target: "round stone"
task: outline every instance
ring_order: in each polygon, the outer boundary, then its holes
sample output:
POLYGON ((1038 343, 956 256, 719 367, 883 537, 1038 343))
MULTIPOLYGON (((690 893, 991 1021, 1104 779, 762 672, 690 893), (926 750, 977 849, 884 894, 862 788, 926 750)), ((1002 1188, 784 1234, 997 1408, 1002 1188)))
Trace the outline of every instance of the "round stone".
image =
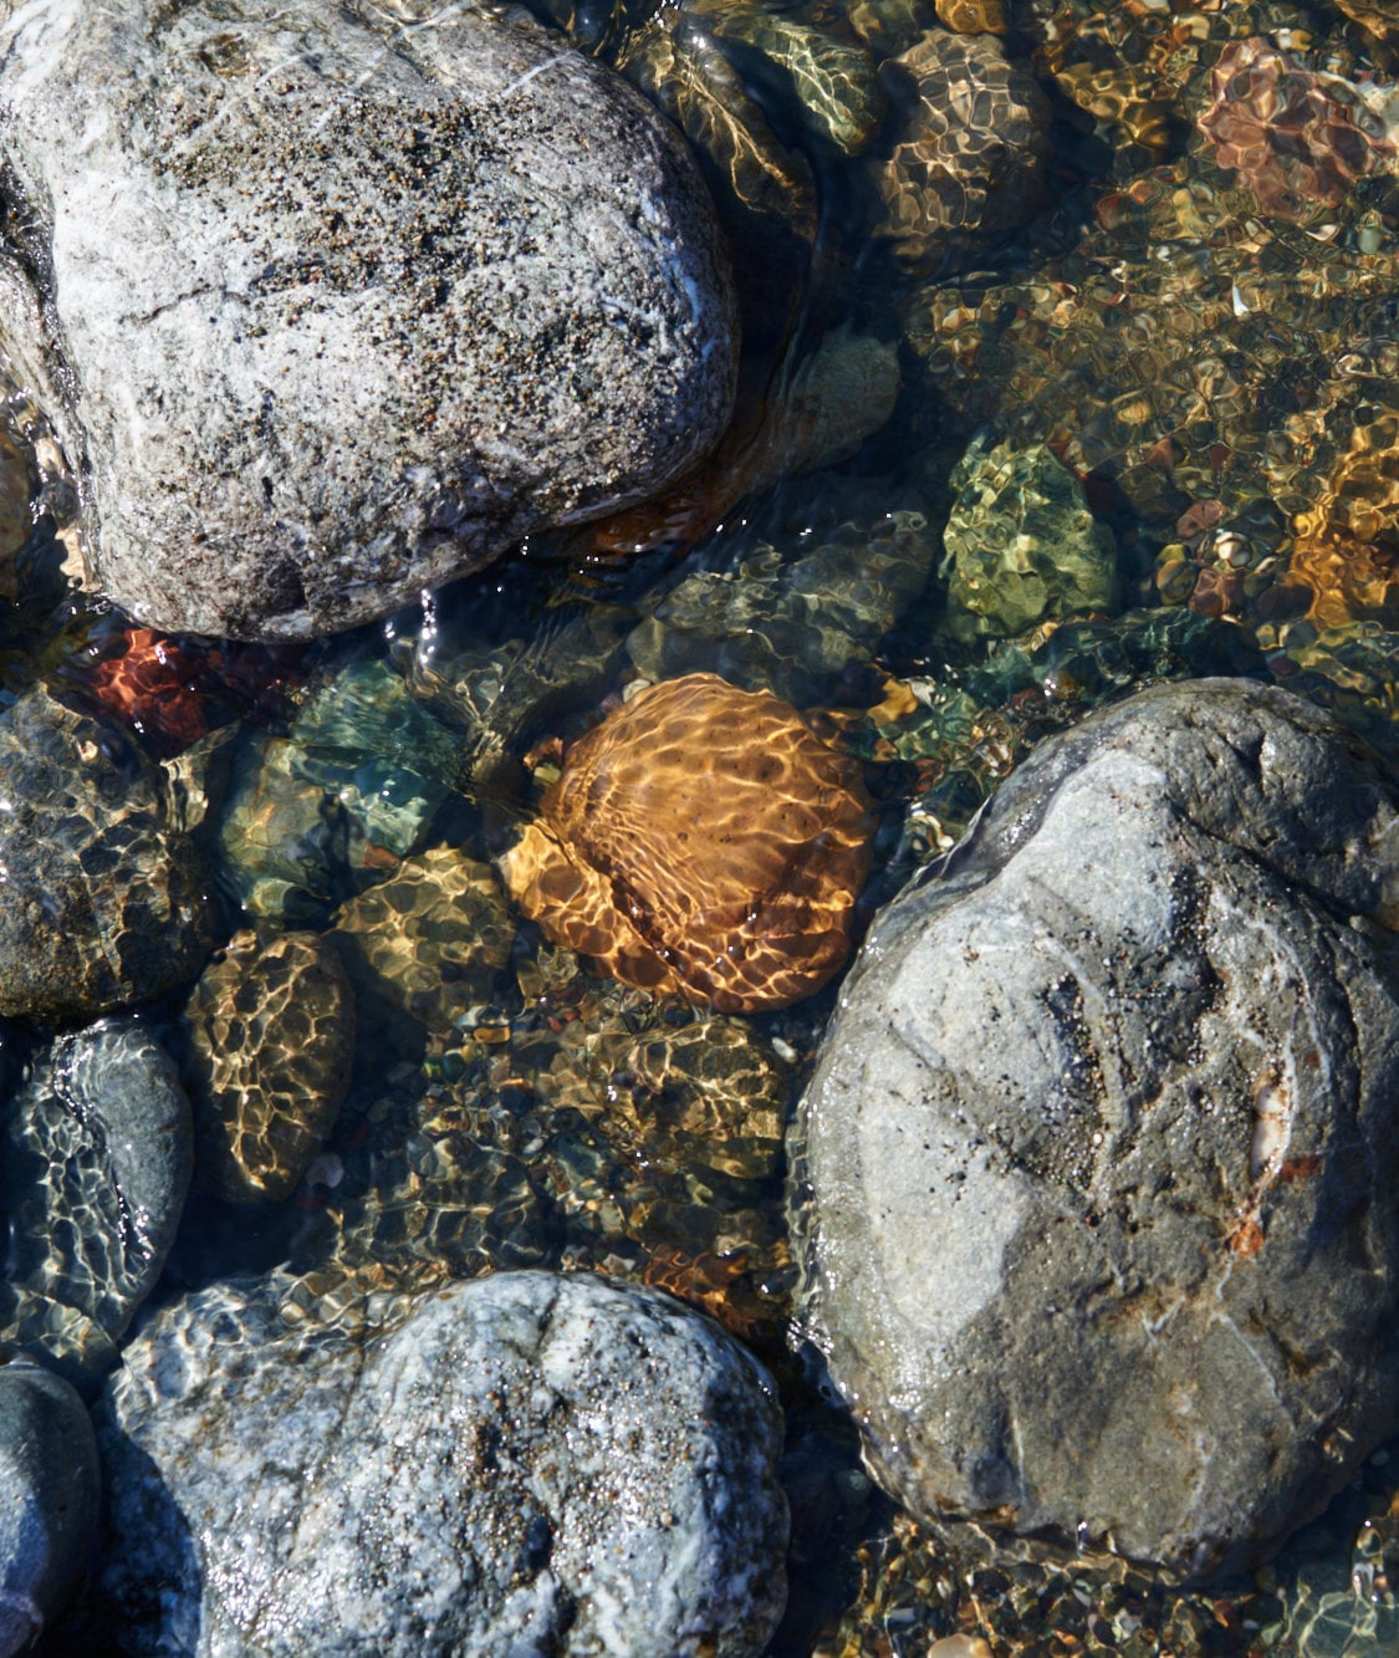
POLYGON ((1107 1548, 1193 1578, 1249 1565, 1320 1509, 1399 1422, 1399 1341, 1394 1334, 1399 1235, 1390 1116, 1399 1083, 1399 991, 1390 943, 1399 912, 1399 836, 1392 788, 1373 760, 1322 713, 1282 692, 1235 680, 1202 680, 1147 690, 1040 747, 1003 786, 940 878, 923 876, 884 913, 865 944, 801 1110, 792 1185, 806 1316, 864 1430, 867 1455, 883 1485, 918 1515, 952 1514, 1081 1549, 1107 1548))

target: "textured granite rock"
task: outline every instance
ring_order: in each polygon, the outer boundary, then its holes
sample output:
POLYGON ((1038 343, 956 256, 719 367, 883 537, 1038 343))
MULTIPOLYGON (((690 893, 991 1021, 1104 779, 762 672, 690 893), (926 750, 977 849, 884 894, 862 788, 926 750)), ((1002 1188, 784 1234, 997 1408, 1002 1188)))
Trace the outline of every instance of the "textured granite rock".
POLYGON ((8 1238, 0 1263, 0 1359, 17 1351, 52 1365, 80 1383, 93 1382, 114 1359, 117 1343, 158 1278, 178 1226, 193 1167, 190 1109, 172 1061, 140 1021, 110 1018, 56 1041, 33 1061, 26 1080, 0 1108, 0 1234, 8 1238))
POLYGON ((60 1019, 95 1013, 158 995, 195 976, 208 947, 211 926, 202 865, 181 825, 167 774, 115 729, 71 711, 38 687, 0 714, 0 854, 0 1014, 60 1019))
MULTIPOLYGON (((36 276, 44 301, 47 377, 65 391, 58 419, 69 452, 83 460, 86 551, 94 583, 141 619, 168 630, 250 637, 317 635, 382 615, 432 585, 477 567, 534 528, 594 517, 640 499, 699 459, 727 422, 734 382, 733 300, 706 193, 678 134, 618 77, 528 23, 412 0, 391 8, 245 0, 173 5, 127 0, 97 8, 65 1, 10 9, 0 32, 0 111, 10 183, 28 203, 16 255, 36 276)), ((26 342, 7 342, 18 360, 37 355, 26 342)))
POLYGON ((20 1653, 51 1623, 87 1571, 97 1530, 100 1484, 95 1438, 86 1407, 73 1388, 54 1374, 23 1362, 0 1366, 0 1584, 0 1658, 20 1653))
POLYGON ((407 1319, 372 1340, 290 1332, 276 1320, 269 1283, 212 1286, 160 1312, 133 1343, 97 1410, 113 1542, 98 1588, 96 1614, 122 1652, 244 1656, 469 1653, 478 1658, 538 1652, 623 1658, 757 1658, 785 1602, 786 1503, 774 1476, 782 1433, 772 1385, 756 1362, 707 1320, 656 1292, 623 1288, 589 1275, 500 1273, 420 1297, 407 1319))
POLYGON ((1393 1104, 1399 1084, 1399 1011, 1392 927, 1399 918, 1399 840, 1392 781, 1323 714, 1287 694, 1241 681, 1204 679, 1150 689, 1045 744, 1005 783, 942 876, 915 882, 881 915, 864 946, 800 1113, 792 1176, 806 1315, 864 1431, 867 1457, 882 1483, 919 1514, 952 1513, 1160 1562, 1182 1575, 1232 1569, 1264 1554, 1323 1505, 1399 1422, 1399 1344, 1394 1325, 1399 1246, 1393 1104))

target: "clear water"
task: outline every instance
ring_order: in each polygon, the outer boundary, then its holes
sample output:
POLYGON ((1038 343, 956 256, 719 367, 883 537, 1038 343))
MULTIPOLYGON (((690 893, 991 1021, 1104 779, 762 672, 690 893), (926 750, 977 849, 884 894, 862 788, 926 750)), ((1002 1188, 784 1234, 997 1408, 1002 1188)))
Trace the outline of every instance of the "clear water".
MULTIPOLYGON (((1211 78, 1236 44, 1259 39, 1353 111, 1380 110, 1397 52, 1332 5, 1263 0, 1023 0, 939 6, 946 21, 1003 22, 1002 48, 1040 87, 1045 156, 1038 188, 999 175, 981 201, 973 146, 943 143, 953 228, 889 236, 916 167, 896 146, 928 120, 911 74, 875 68, 938 21, 924 0, 701 1, 681 9, 537 0, 541 21, 625 72, 695 140, 731 238, 744 310, 745 365, 734 431, 715 461, 653 508, 536 544, 374 628, 296 651, 155 638, 70 584, 63 571, 71 492, 46 468, 16 601, 0 611, 0 696, 41 681, 133 730, 152 753, 208 783, 208 837, 230 935, 246 923, 344 933, 364 896, 445 845, 487 863, 519 833, 565 743, 591 727, 636 679, 705 670, 781 691, 828 741, 861 758, 880 817, 866 915, 959 836, 997 782, 1042 738, 1156 679, 1225 672, 1291 685, 1393 755, 1394 662, 1399 635, 1399 342, 1395 330, 1399 195, 1387 158, 1337 184, 1323 128, 1306 125, 1289 173, 1258 122, 1221 129, 1211 78), (1027 586, 1007 524, 1041 550, 1054 574, 1027 586), (1306 163, 1304 209, 1285 195, 1306 163)), ((314 1318, 449 1275, 531 1263, 596 1268, 668 1288, 713 1312, 773 1365, 789 1412, 788 1482, 794 1498, 792 1605, 774 1654, 915 1655, 959 1632, 1002 1652, 1355 1654, 1399 1650, 1389 1562, 1399 1546, 1399 1450, 1385 1454, 1259 1578, 1204 1595, 1170 1595, 1145 1572, 1033 1558, 995 1565, 898 1515, 862 1475, 849 1428, 810 1386, 793 1345, 780 1135, 830 1012, 833 988, 784 1013, 721 1019, 600 980, 525 923, 486 972, 457 966, 441 936, 405 927, 386 975, 437 987, 411 1006, 362 1001, 352 1091, 333 1134, 292 1197, 250 1211, 195 1194, 162 1293, 285 1261, 302 1279, 287 1315, 314 1318)), ((18 388, 8 411, 21 450, 40 428, 18 388)), ((150 1012, 178 1050, 189 1034, 175 1000, 150 1012)))

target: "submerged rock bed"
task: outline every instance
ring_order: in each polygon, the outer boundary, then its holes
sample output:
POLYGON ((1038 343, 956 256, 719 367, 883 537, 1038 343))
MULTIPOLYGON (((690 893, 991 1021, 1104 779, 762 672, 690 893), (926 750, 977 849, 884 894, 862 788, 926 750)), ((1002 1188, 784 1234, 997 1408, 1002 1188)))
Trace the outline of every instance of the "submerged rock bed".
POLYGON ((1399 1648, 1399 1445, 1394 1434, 1399 868, 1395 669, 1399 631, 1399 13, 1379 0, 849 0, 499 5, 116 5, 2 8, 0 580, 0 1460, 23 1507, 0 1517, 0 1654, 336 1652, 521 1651, 791 1658, 1077 1658, 1077 1654, 1353 1658, 1399 1648), (91 133, 130 131, 108 235, 70 139, 79 114, 91 133))

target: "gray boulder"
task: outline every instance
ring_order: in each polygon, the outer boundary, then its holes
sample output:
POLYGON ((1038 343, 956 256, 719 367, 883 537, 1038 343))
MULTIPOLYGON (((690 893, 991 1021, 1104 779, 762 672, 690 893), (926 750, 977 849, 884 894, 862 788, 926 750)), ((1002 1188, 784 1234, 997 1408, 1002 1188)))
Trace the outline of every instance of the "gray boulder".
POLYGON ((942 874, 918 879, 879 918, 852 973, 799 1116, 792 1182, 805 1314, 836 1382, 862 1425, 869 1463, 884 1486, 919 1515, 956 1515, 1153 1561, 1191 1577, 1248 1564, 1320 1508, 1399 1422, 1399 1138, 1399 1012, 1392 927, 1399 916, 1399 837, 1390 782, 1326 716, 1277 689, 1208 679, 1149 689, 1045 745, 1008 780, 942 874))
POLYGON ((144 1026, 135 1020, 109 1019, 58 1040, 34 1060, 25 1083, 0 1107, 0 1233, 8 1242, 0 1261, 0 1360, 17 1351, 57 1368, 79 1383, 94 1382, 115 1359, 117 1343, 158 1279, 178 1227, 192 1172, 192 1115, 173 1062, 144 1026))
POLYGON ((57 702, 42 689, 34 689, 0 715, 0 768, 5 806, 0 821, 0 1014, 57 1019, 81 1017, 157 995, 195 977, 208 950, 212 924, 204 868, 184 827, 170 777, 122 734, 57 702))
POLYGON ((62 390, 55 417, 82 481, 87 559, 94 584, 142 619, 162 628, 244 637, 308 637, 363 622, 487 561, 534 528, 582 521, 639 500, 699 459, 726 424, 735 385, 734 302, 707 195, 677 133, 619 77, 526 22, 420 0, 327 7, 307 0, 113 0, 113 4, 8 7, 0 35, 0 124, 11 181, 26 201, 15 259, 36 275, 43 302, 43 349, 25 337, 25 307, 4 348, 21 369, 62 390))
POLYGON ((95 1538, 99 1506, 99 1473, 94 1433, 86 1408, 74 1389, 59 1377, 29 1364, 0 1365, 0 1587, 0 1658, 24 1651, 62 1609, 87 1571, 95 1538))
POLYGON ((540 1654, 671 1658, 760 1654, 783 1608, 787 1509, 774 1475, 782 1428, 772 1385, 758 1364, 708 1320, 664 1296, 586 1276, 523 1271, 454 1284, 418 1298, 402 1323, 361 1337, 284 1326, 276 1309, 276 1280, 208 1288, 160 1312, 130 1346, 97 1411, 114 1543, 97 1590, 94 1617, 122 1652, 218 1658, 459 1653, 485 1658, 540 1654))

